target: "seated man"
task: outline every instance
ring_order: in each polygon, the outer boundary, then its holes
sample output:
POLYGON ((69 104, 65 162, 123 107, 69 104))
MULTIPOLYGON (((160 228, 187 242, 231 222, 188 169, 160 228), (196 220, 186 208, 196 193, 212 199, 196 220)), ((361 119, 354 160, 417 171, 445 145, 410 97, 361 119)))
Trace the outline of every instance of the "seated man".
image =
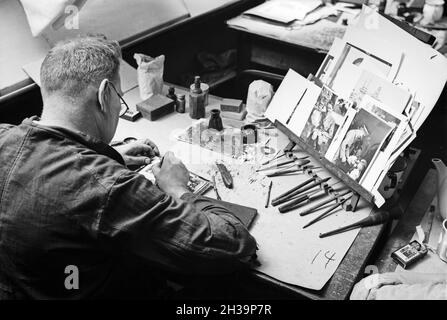
POLYGON ((223 207, 190 193, 187 188, 189 174, 183 163, 171 153, 167 153, 161 166, 154 169, 157 185, 153 184, 141 175, 128 169, 125 164, 146 163, 149 158, 159 153, 153 143, 126 145, 121 153, 108 145, 115 133, 121 108, 119 67, 120 51, 117 43, 94 37, 85 37, 68 41, 53 48, 46 57, 41 68, 41 90, 44 104, 42 116, 24 120, 19 126, 0 125, 0 298, 74 299, 78 298, 131 297, 148 298, 159 297, 166 288, 166 282, 161 276, 159 270, 194 275, 211 275, 231 272, 251 259, 256 249, 255 240, 239 220, 223 207))

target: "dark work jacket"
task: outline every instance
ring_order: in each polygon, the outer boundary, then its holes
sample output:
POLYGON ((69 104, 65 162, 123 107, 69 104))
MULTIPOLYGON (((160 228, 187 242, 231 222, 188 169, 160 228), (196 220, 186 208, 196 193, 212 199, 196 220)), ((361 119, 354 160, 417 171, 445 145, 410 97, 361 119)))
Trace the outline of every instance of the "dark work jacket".
POLYGON ((24 120, 19 126, 0 125, 0 298, 23 298, 50 299, 156 297, 165 286, 156 269, 195 275, 218 274, 232 271, 245 260, 254 254, 256 246, 254 239, 240 221, 224 208, 208 200, 188 193, 177 199, 167 195, 140 174, 127 169, 121 156, 112 147, 84 134, 61 128, 43 126, 35 123, 36 118, 24 120), (73 289, 75 272, 66 266, 75 266, 79 272, 79 287, 73 289))

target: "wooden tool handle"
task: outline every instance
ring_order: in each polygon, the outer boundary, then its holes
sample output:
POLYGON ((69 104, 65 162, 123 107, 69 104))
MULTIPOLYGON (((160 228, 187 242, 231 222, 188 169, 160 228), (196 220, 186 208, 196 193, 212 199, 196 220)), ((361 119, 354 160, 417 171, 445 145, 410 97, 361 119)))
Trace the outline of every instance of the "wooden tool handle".
POLYGON ((309 190, 318 186, 324 186, 322 185, 330 179, 331 178, 326 178, 322 180, 317 180, 305 187, 300 188, 279 199, 275 199, 275 204, 272 203, 273 206, 289 201, 299 195, 309 190))
POLYGON ((384 210, 382 211, 374 212, 370 214, 367 218, 361 220, 361 221, 339 228, 332 231, 320 234, 319 237, 322 238, 330 236, 344 232, 352 229, 365 227, 380 224, 386 222, 389 218, 389 212, 384 210))
POLYGON ((322 201, 309 208, 304 211, 300 213, 300 216, 304 216, 314 212, 315 211, 325 205, 337 199, 346 195, 350 192, 352 191, 348 190, 338 195, 329 195, 329 198, 322 201))
POLYGON ((284 213, 288 212, 296 208, 294 207, 307 200, 308 200, 309 197, 306 195, 302 195, 296 199, 278 208, 279 212, 284 213))
POLYGON ((218 168, 222 178, 224 184, 227 188, 232 189, 233 187, 233 180, 231 175, 229 171, 224 164, 216 163, 217 168, 218 168))
POLYGON ((314 178, 311 178, 309 179, 295 187, 279 195, 279 196, 272 200, 272 204, 273 206, 275 202, 283 198, 297 190, 298 190, 303 187, 315 180, 314 178))
POLYGON ((308 227, 323 219, 327 217, 331 214, 331 212, 338 208, 341 204, 342 203, 337 203, 333 205, 328 209, 314 219, 309 222, 305 225, 304 224, 303 229, 308 227))

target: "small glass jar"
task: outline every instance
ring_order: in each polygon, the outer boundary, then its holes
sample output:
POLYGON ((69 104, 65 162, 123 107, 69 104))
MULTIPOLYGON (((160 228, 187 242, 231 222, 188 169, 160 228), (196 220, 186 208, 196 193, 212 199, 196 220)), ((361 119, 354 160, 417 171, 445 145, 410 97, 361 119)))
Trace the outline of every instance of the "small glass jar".
POLYGON ((179 94, 177 95, 176 104, 176 112, 181 113, 185 113, 186 106, 185 95, 183 94, 179 94))

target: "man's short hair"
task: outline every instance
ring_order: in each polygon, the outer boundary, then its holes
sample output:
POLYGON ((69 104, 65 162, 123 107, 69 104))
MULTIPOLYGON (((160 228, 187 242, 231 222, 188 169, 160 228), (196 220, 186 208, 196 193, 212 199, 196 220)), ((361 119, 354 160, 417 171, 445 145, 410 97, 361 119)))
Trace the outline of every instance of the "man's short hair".
POLYGON ((116 79, 119 71, 121 52, 119 44, 115 41, 111 41, 102 36, 85 36, 68 40, 58 44, 49 51, 42 64, 40 72, 42 91, 49 94, 59 91, 65 95, 75 98, 82 96, 85 90, 90 85, 99 86, 100 82, 106 78, 110 80, 116 79))

